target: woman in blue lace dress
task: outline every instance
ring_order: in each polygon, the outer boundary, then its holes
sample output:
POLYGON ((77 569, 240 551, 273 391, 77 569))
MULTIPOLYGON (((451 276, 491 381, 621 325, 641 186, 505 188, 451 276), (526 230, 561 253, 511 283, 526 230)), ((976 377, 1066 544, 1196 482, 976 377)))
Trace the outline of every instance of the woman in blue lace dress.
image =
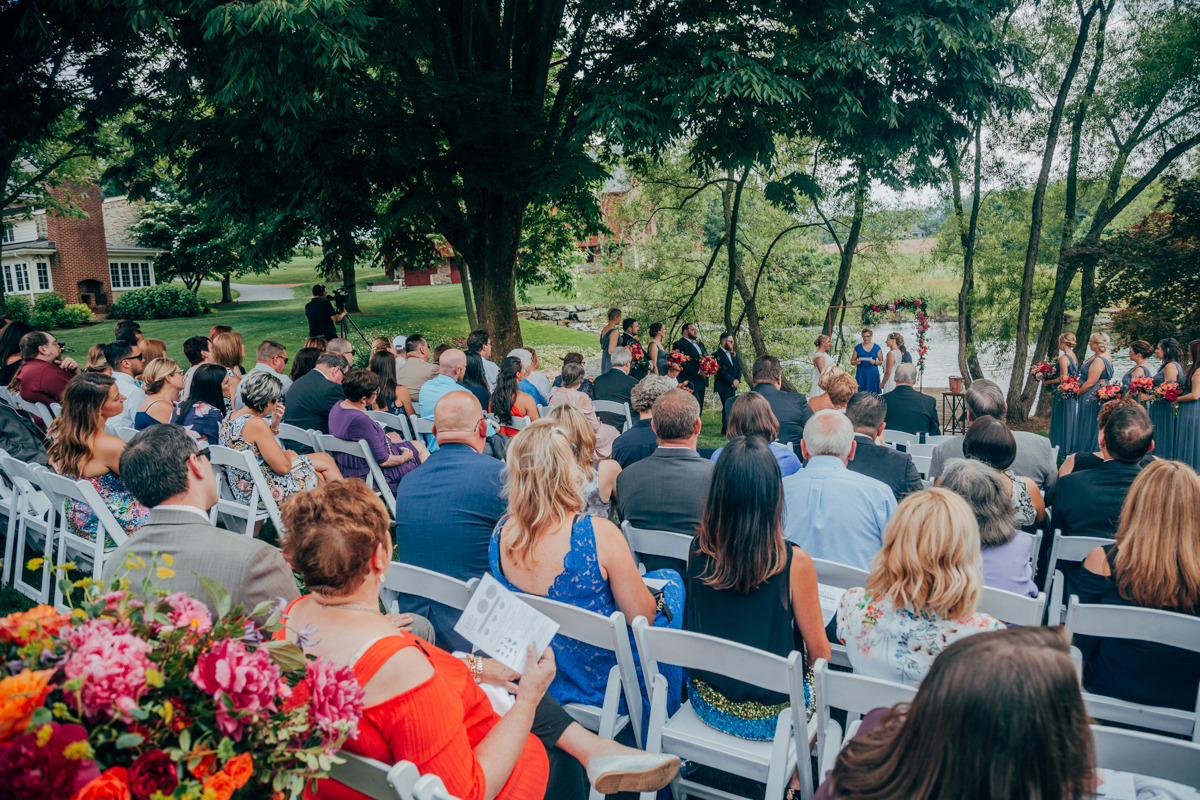
POLYGON ((879 366, 882 361, 882 349, 879 345, 872 342, 873 333, 871 329, 865 327, 861 332, 862 342, 854 347, 851 364, 856 366, 856 375, 859 391, 880 392, 880 377, 879 366))
POLYGON ((1081 380, 1076 428, 1071 452, 1092 452, 1098 449, 1098 437, 1099 431, 1097 419, 1101 405, 1096 396, 1098 389, 1113 378, 1115 373, 1111 360, 1107 355, 1109 344, 1109 336, 1101 331, 1092 334, 1089 340, 1089 348, 1095 355, 1083 364, 1080 372, 1081 380))
MULTIPOLYGON (((1078 399, 1059 400, 1056 396, 1052 401, 1052 411, 1049 437, 1051 445, 1059 447, 1059 457, 1064 457, 1075 451, 1072 447, 1078 413, 1078 399)), ((1075 334, 1063 333, 1058 340, 1059 353, 1055 374, 1043 381, 1043 391, 1050 392, 1054 390, 1064 377, 1074 377, 1077 372, 1077 362, 1073 351, 1076 341, 1075 334)))
MULTIPOLYGON (((621 531, 612 522, 578 513, 585 506, 584 489, 587 477, 577 463, 567 437, 549 420, 540 420, 516 435, 508 446, 506 480, 508 512, 494 530, 489 549, 490 570, 495 578, 510 590, 542 596, 608 616, 619 609, 629 622, 641 615, 660 627, 681 628, 685 593, 681 577, 675 570, 657 570, 641 576, 621 531), (666 582, 657 598, 642 578, 666 582)), ((602 706, 610 670, 616 663, 614 653, 559 636, 552 641, 558 671, 549 692, 561 703, 575 702, 602 706)), ((678 667, 659 666, 668 682, 668 713, 678 709, 683 673, 678 667)), ((647 691, 639 669, 644 700, 647 691)))
MULTIPOLYGON (((104 432, 106 421, 123 413, 124 399, 112 377, 97 373, 81 373, 72 378, 63 392, 61 414, 52 424, 50 432, 53 439, 48 451, 51 466, 68 478, 86 480, 92 484, 126 534, 131 534, 143 525, 149 512, 128 490, 119 476, 119 459, 125 448, 123 440, 104 432)), ((88 504, 66 499, 65 506, 69 532, 93 543, 101 526, 96 515, 88 504)), ((115 547, 116 543, 106 534, 105 548, 115 547)))
POLYGON ((1189 368, 1181 380, 1180 390, 1181 394, 1178 400, 1178 414, 1174 446, 1174 459, 1188 464, 1195 470, 1200 471, 1200 368, 1200 340, 1193 340, 1189 345, 1189 368))
MULTIPOLYGON (((239 384, 245 406, 219 424, 219 445, 241 451, 248 451, 255 457, 276 503, 281 503, 290 495, 316 487, 320 483, 344 478, 333 459, 328 453, 315 453, 303 456, 281 447, 275 437, 285 409, 278 401, 282 393, 282 381, 262 370, 252 370, 239 384)), ((232 467, 225 467, 227 481, 234 496, 242 502, 249 502, 255 484, 249 473, 232 467)), ((264 508, 260 500, 260 510, 264 508)))
MULTIPOLYGON (((1165 459, 1174 459, 1176 430, 1178 420, 1174 407, 1171 403, 1151 399, 1150 395, 1143 395, 1141 399, 1150 400, 1146 409, 1154 426, 1154 456, 1165 459)), ((1159 341, 1155 352, 1162 364, 1153 379, 1156 388, 1166 382, 1179 382, 1181 394, 1187 391, 1183 385, 1184 373, 1181 363, 1181 349, 1178 341, 1172 337, 1159 341)))

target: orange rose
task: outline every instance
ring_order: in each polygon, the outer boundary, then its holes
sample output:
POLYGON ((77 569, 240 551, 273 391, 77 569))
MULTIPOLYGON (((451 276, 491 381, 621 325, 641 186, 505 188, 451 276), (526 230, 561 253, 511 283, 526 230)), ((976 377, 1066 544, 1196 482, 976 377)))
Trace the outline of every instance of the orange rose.
POLYGON ((234 791, 238 788, 233 778, 224 771, 219 771, 204 781, 202 785, 203 791, 202 800, 230 800, 234 791))
POLYGON ((189 767, 189 771, 194 778, 202 781, 208 777, 212 771, 216 760, 214 754, 210 753, 203 756, 195 766, 189 767))
POLYGON ((57 634, 61 628, 68 624, 71 618, 69 614, 61 614, 51 605, 40 605, 28 611, 12 613, 0 619, 0 640, 22 645, 43 637, 57 634))
POLYGON ((54 670, 31 671, 27 668, 17 675, 0 679, 0 743, 7 742, 24 731, 30 723, 32 714, 43 705, 45 697, 49 690, 47 685, 54 670))
POLYGON ((224 766, 223 771, 229 775, 234 781, 235 787, 239 789, 245 785, 253 775, 254 770, 254 766, 252 758, 249 754, 245 753, 236 756, 229 760, 224 766))
POLYGON ((127 778, 127 770, 123 767, 112 767, 88 783, 71 800, 131 800, 131 794, 127 778))

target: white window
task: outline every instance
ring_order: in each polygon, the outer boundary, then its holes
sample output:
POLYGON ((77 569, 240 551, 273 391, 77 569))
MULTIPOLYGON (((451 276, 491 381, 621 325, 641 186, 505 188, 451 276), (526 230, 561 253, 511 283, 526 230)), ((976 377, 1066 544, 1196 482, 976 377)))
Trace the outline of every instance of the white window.
POLYGON ((16 291, 21 293, 28 292, 30 288, 28 277, 27 265, 24 263, 18 263, 14 265, 14 270, 16 278, 16 291))
POLYGON ((10 243, 15 241, 14 225, 10 223, 5 223, 3 226, 3 230, 2 239, 3 243, 10 243))
POLYGON ((5 293, 11 293, 14 291, 12 278, 11 267, 9 264, 3 264, 3 274, 5 293))
POLYGON ((153 276, 152 265, 148 262, 110 262, 110 278, 113 289, 130 289, 153 285, 153 276))
POLYGON ((40 291, 47 291, 51 289, 51 285, 49 271, 49 267, 47 262, 36 262, 38 289, 40 291))

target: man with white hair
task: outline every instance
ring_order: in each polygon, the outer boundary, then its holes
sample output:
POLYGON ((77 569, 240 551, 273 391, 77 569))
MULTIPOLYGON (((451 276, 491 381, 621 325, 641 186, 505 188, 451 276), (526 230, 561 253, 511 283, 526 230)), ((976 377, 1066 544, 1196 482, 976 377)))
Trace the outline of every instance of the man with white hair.
POLYGON ((784 538, 802 548, 810 557, 866 569, 882 545, 883 530, 897 506, 892 489, 882 482, 846 468, 856 449, 853 425, 843 413, 835 410, 824 410, 814 415, 805 425, 800 449, 807 463, 800 471, 783 479, 784 505, 784 538))
POLYGON ((941 431, 939 425, 937 405, 935 400, 914 388, 917 378, 916 367, 910 363, 902 363, 897 367, 895 376, 896 388, 883 395, 887 405, 886 423, 887 429, 914 434, 940 435, 941 431))
MULTIPOLYGON (((632 354, 628 348, 619 346, 613 350, 611 357, 611 370, 597 377, 594 381, 594 399, 622 404, 630 404, 632 391, 639 381, 631 376, 632 354)), ((617 414, 610 412, 597 412, 600 421, 622 431, 626 422, 626 417, 622 414, 617 414)))
POLYGON ((508 356, 518 358, 522 365, 522 376, 518 386, 520 390, 530 395, 539 406, 549 405, 547 399, 529 379, 529 374, 534 370, 534 359, 531 352, 522 348, 511 350, 508 356))

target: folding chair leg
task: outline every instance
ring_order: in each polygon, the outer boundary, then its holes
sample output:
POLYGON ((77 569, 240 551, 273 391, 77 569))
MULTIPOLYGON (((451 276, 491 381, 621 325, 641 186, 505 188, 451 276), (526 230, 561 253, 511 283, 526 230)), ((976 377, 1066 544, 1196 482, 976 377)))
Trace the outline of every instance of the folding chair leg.
MULTIPOLYGON (((662 735, 666 720, 666 694, 668 690, 666 678, 660 673, 654 677, 650 690, 651 706, 645 752, 650 753, 661 753, 662 735)), ((672 783, 672 795, 676 798, 680 798, 680 788, 678 776, 672 783)), ((657 792, 642 792, 639 800, 655 800, 657 792)))
POLYGON ((769 766, 765 798, 781 798, 791 776, 791 771, 787 769, 789 765, 789 753, 791 741, 791 721, 792 713, 789 707, 778 715, 775 735, 771 750, 771 762, 769 766))

